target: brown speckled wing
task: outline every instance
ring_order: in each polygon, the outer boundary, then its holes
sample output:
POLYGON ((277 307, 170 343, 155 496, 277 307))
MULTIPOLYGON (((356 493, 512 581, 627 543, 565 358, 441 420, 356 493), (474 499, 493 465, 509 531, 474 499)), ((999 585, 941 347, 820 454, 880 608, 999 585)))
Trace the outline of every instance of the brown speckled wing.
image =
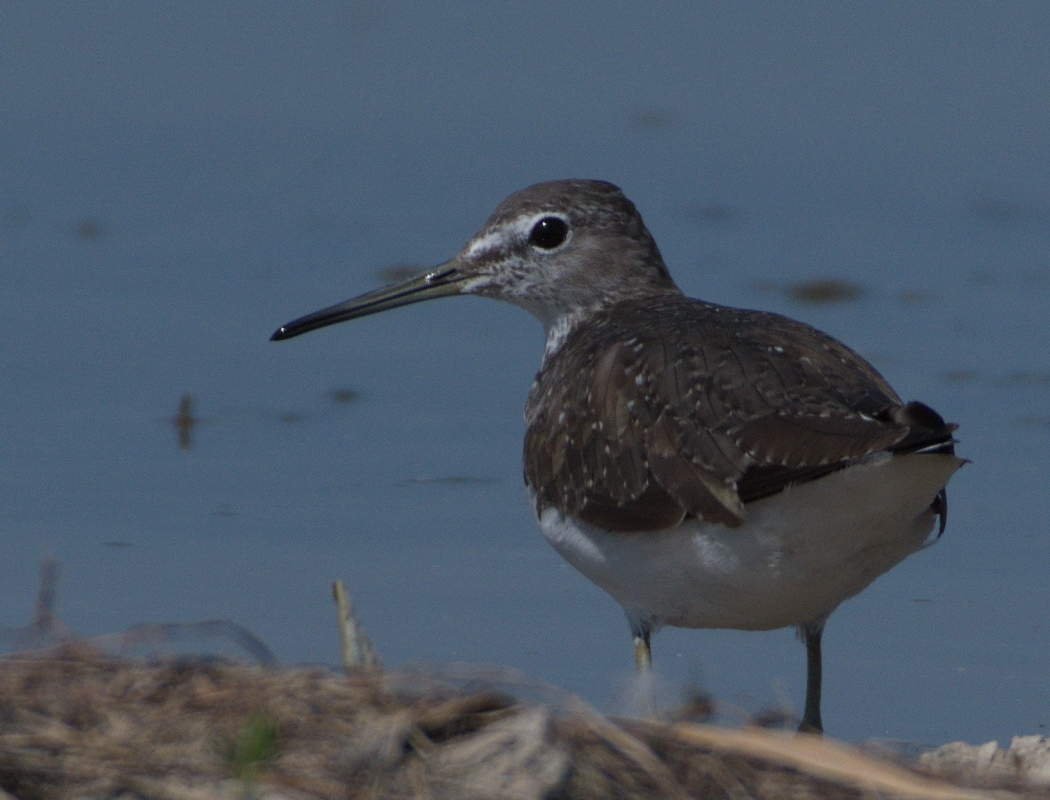
POLYGON ((905 405, 874 369, 842 344, 808 326, 777 315, 727 308, 672 295, 619 303, 571 334, 538 374, 526 408, 525 480, 536 496, 539 510, 549 507, 604 529, 626 531, 659 530, 691 516, 736 527, 744 521, 746 502, 778 492, 788 484, 818 478, 869 453, 950 440, 952 427, 920 403, 905 405))

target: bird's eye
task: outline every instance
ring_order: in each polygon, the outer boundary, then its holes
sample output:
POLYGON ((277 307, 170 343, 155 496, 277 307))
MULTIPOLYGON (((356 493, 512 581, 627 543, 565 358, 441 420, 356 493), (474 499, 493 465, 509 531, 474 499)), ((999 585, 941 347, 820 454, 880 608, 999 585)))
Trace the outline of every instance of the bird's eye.
POLYGON ((568 234, 569 228, 565 220, 558 217, 549 216, 541 219, 533 226, 529 236, 529 244, 547 250, 555 249, 565 241, 568 234))

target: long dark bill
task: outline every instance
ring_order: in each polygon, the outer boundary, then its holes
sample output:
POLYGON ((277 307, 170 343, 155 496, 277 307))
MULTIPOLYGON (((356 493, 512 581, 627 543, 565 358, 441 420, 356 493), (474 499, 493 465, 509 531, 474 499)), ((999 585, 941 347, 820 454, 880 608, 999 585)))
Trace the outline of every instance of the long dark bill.
POLYGON ((285 340, 320 328, 402 306, 435 298, 461 294, 466 277, 461 272, 457 263, 454 259, 426 273, 351 299, 299 318, 279 328, 271 337, 271 341, 285 340))

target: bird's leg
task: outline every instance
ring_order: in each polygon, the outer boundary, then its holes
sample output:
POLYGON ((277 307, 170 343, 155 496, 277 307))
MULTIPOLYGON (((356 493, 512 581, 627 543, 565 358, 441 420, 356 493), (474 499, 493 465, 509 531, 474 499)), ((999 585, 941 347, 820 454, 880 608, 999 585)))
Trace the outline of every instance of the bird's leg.
POLYGON ((805 706, 799 732, 822 734, 823 730, 820 707, 822 686, 822 653, 821 642, 825 619, 821 618, 799 626, 799 632, 805 643, 807 654, 807 685, 805 706))
POLYGON ((636 669, 639 675, 646 675, 652 673, 652 663, 650 639, 651 637, 651 629, 647 626, 643 626, 638 629, 634 630, 634 642, 636 669))
POLYGON ((652 631, 651 624, 646 621, 638 620, 629 618, 633 635, 637 676, 637 693, 636 698, 639 714, 644 717, 653 718, 657 717, 657 709, 654 676, 653 677, 650 640, 652 631))

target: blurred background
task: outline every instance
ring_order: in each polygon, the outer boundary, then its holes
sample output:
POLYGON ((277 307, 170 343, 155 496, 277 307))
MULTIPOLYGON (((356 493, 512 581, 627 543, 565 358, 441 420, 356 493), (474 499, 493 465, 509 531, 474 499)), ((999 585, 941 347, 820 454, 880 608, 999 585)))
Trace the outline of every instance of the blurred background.
MULTIPOLYGON (((520 310, 476 298, 424 304, 274 345, 267 338, 281 323, 451 256, 507 194, 541 180, 579 176, 615 181, 637 203, 683 290, 709 301, 785 312, 840 337, 873 362, 906 399, 920 399, 959 424, 959 453, 973 461, 952 480, 947 534, 839 609, 825 633, 825 726, 836 737, 977 742, 1045 731, 1050 721, 1047 479, 1050 438, 1050 6, 1037 3, 841 2, 761 3, 451 3, 103 2, 74 5, 35 1, 0 6, 0 422, 0 625, 15 629, 29 621, 42 557, 64 565, 56 612, 76 633, 92 637, 140 624, 224 618, 253 630, 284 664, 339 662, 329 582, 342 577, 386 664, 499 663, 580 694, 603 710, 621 710, 634 666, 629 632, 616 604, 560 560, 535 529, 521 479, 522 406, 543 349, 542 327, 520 310)), ((668 703, 695 685, 745 713, 802 706, 805 654, 790 630, 767 633, 665 630, 654 640, 655 665, 668 703)))

